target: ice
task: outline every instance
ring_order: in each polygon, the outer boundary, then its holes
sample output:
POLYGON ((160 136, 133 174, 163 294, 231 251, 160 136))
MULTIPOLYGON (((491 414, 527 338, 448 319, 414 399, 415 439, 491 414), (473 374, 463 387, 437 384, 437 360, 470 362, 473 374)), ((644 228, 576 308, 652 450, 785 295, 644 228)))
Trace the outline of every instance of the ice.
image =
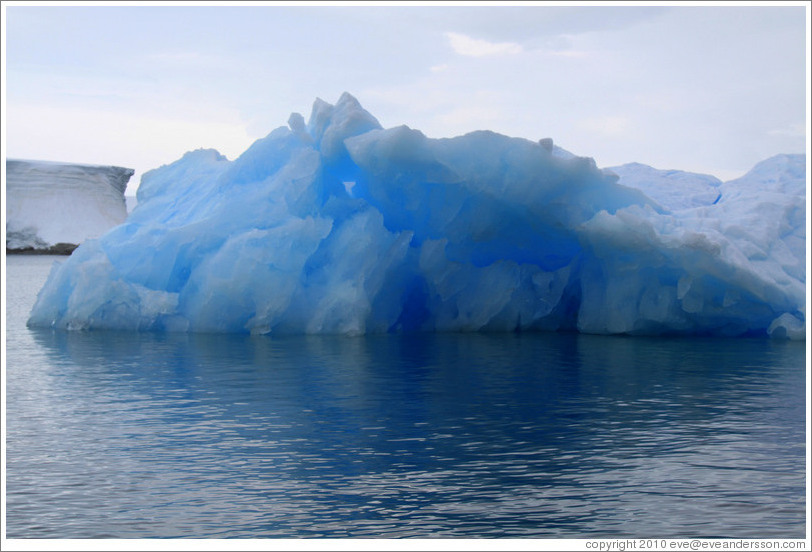
POLYGON ((721 197, 720 187, 723 183, 713 176, 676 170, 661 170, 639 163, 631 163, 620 166, 607 168, 607 170, 619 176, 619 183, 642 191, 664 208, 670 211, 713 204, 721 197))
POLYGON ((605 334, 771 335, 776 338, 805 338, 805 155, 778 156, 762 163, 740 179, 723 184, 709 177, 632 165, 616 172, 599 169, 592 159, 574 155, 546 140, 533 141, 481 131, 450 139, 432 139, 406 126, 385 129, 346 92, 335 105, 317 99, 308 122, 298 113, 231 162, 213 150, 199 150, 144 175, 134 210, 125 223, 79 247, 70 258, 53 270, 32 311, 29 324, 64 329, 121 329, 159 331, 353 334, 422 331, 576 331, 605 334))
POLYGON ((120 167, 8 159, 6 163, 6 249, 11 251, 20 250, 51 250, 58 244, 77 245, 89 238, 97 238, 113 227, 122 223, 127 215, 124 194, 127 183, 135 171, 120 167))

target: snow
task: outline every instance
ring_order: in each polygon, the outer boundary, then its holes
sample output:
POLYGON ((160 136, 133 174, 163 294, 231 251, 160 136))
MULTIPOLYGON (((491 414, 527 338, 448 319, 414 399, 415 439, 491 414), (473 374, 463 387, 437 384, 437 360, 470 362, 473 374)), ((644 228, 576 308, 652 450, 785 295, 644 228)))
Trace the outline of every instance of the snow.
POLYGON ((618 175, 620 184, 641 190, 661 206, 669 211, 714 204, 721 196, 720 187, 722 183, 719 179, 710 175, 706 175, 676 170, 661 170, 639 163, 631 163, 620 166, 610 167, 606 170, 618 175))
POLYGON ((535 142, 482 130, 451 139, 432 139, 406 126, 385 129, 346 92, 334 106, 318 99, 307 123, 298 113, 231 162, 214 150, 199 150, 143 175, 136 205, 126 222, 96 240, 88 240, 53 270, 32 311, 29 325, 66 329, 124 329, 144 331, 241 332, 257 334, 571 330, 602 334, 770 335, 776 338, 805 338, 805 155, 781 156, 764 161, 740 179, 723 184, 710 177, 633 165, 611 171, 598 169, 592 159, 573 155, 545 139, 535 142))
POLYGON ((46 250, 60 243, 77 245, 89 238, 97 238, 126 219, 127 213, 123 194, 133 170, 120 167, 8 159, 6 163, 6 215, 6 250, 46 250))

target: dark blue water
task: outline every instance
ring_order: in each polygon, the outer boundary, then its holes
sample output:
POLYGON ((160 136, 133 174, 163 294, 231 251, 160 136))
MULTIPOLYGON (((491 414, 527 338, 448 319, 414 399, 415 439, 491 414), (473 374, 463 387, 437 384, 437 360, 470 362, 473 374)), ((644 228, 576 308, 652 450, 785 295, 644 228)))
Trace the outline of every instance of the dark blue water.
POLYGON ((114 333, 62 333, 24 328, 25 318, 54 258, 9 256, 7 270, 7 534, 8 538, 275 537, 522 537, 545 538, 616 537, 805 537, 805 344, 756 340, 628 338, 546 334, 270 338, 214 335, 153 335, 114 333))

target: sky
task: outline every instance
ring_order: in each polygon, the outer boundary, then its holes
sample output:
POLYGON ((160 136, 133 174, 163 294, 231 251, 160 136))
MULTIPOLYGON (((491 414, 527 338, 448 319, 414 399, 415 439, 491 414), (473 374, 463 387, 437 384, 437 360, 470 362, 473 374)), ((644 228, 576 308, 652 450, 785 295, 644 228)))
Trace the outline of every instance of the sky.
POLYGON ((343 91, 350 92, 386 128, 407 124, 434 139, 485 129, 534 141, 549 136, 558 145, 578 155, 592 157, 601 168, 637 161, 662 169, 681 169, 733 180, 773 154, 807 152, 808 112, 808 2, 746 4, 676 3, 595 4, 546 2, 484 5, 458 3, 379 4, 359 3, 210 5, 151 3, 74 5, 3 2, 3 151, 8 158, 114 165, 136 169, 126 194, 134 195, 142 174, 198 148, 215 148, 231 160, 299 111, 307 120, 316 97, 335 104, 343 91))

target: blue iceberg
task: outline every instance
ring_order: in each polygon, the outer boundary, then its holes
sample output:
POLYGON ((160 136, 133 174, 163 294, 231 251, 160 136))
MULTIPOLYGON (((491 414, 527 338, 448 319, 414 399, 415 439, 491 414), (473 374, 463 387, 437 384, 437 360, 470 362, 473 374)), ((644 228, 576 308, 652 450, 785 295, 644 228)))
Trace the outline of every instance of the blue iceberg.
POLYGON ((352 334, 424 331, 576 331, 601 334, 767 335, 801 339, 805 338, 805 155, 784 155, 766 160, 740 179, 722 184, 707 176, 693 182, 688 201, 668 189, 686 180, 653 173, 643 179, 637 165, 615 172, 599 169, 592 159, 572 155, 544 139, 537 142, 481 131, 449 139, 432 139, 407 126, 385 129, 346 92, 334 106, 317 99, 308 122, 298 113, 231 162, 214 150, 198 150, 142 176, 137 206, 126 221, 98 239, 85 241, 65 262, 55 265, 32 311, 28 325, 66 329, 109 329, 143 331, 352 334))

